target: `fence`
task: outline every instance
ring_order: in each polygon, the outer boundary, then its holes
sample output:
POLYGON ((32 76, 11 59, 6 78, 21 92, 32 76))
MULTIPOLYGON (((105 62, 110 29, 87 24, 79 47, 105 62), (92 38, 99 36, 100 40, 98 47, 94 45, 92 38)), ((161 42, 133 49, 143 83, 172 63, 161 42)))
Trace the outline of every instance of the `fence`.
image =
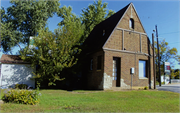
POLYGON ((171 83, 180 83, 180 79, 171 79, 171 83))

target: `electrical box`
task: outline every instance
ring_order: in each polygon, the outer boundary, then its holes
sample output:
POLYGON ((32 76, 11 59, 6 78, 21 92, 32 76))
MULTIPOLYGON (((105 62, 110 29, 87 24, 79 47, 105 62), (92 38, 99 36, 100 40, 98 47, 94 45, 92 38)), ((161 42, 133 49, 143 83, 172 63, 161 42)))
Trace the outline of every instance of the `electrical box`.
POLYGON ((133 66, 130 70, 130 73, 133 74, 134 74, 134 70, 133 66))

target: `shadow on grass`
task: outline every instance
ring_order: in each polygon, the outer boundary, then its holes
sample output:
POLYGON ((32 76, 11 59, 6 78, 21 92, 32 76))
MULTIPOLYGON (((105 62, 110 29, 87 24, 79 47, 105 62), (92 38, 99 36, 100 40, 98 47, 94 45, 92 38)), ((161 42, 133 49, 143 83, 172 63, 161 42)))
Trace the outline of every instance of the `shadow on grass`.
POLYGON ((82 91, 90 91, 88 92, 95 91, 103 91, 105 90, 93 89, 71 89, 57 88, 40 88, 40 92, 42 90, 59 90, 71 92, 75 91, 75 92, 79 91, 77 92, 82 91))

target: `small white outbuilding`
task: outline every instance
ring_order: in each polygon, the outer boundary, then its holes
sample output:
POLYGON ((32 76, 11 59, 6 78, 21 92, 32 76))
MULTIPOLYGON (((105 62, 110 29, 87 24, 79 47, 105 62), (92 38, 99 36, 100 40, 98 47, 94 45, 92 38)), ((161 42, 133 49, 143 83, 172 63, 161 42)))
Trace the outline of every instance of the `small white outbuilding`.
POLYGON ((35 79, 33 79, 33 75, 34 76, 32 72, 35 71, 30 67, 30 63, 26 62, 23 61, 20 57, 21 56, 15 55, 9 55, 3 54, 0 61, 1 62, 0 83, 0 87, 1 89, 5 89, 10 87, 14 87, 16 83, 17 84, 26 84, 30 87, 36 88, 35 87, 35 79))

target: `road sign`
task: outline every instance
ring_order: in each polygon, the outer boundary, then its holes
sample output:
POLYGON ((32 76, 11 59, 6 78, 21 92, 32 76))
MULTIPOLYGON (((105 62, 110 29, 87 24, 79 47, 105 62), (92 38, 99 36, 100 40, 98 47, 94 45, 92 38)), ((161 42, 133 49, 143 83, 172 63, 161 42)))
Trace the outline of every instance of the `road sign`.
POLYGON ((164 71, 166 74, 170 74, 170 63, 169 62, 165 62, 164 65, 164 71))

